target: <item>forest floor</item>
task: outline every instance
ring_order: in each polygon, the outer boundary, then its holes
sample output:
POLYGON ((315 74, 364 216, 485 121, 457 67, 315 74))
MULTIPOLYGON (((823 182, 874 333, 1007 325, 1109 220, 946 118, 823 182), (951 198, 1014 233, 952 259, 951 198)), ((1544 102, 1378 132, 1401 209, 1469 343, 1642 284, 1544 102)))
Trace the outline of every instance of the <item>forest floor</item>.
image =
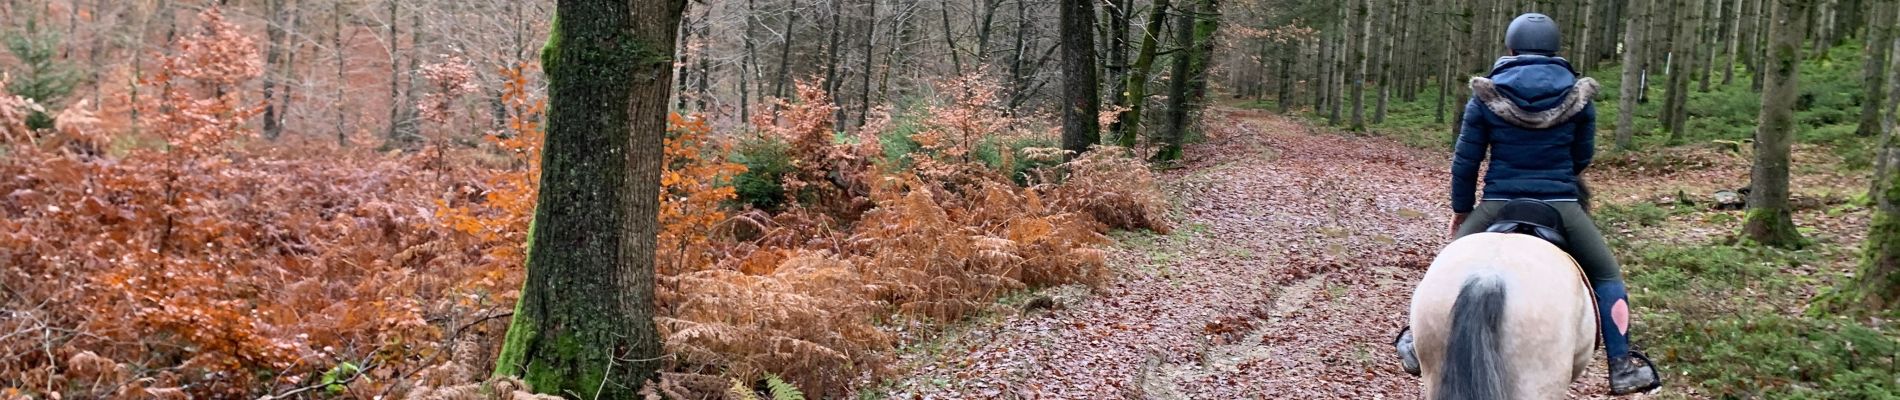
MULTIPOLYGON (((864 397, 915 399, 1096 399, 1417 398, 1419 382, 1399 369, 1388 344, 1405 321, 1411 289, 1437 249, 1449 241, 1449 213, 1444 206, 1448 154, 1409 147, 1393 140, 1322 133, 1304 123, 1262 112, 1222 108, 1208 114, 1215 133, 1186 153, 1197 157, 1164 174, 1166 189, 1176 197, 1178 227, 1169 235, 1121 233, 1113 252, 1122 277, 1104 288, 1057 288, 1006 300, 1005 304, 1054 304, 1050 307, 1012 307, 907 350, 899 368, 904 377, 886 383, 864 397)), ((1572 389, 1576 398, 1603 397, 1604 379, 1600 363, 1572 389)))

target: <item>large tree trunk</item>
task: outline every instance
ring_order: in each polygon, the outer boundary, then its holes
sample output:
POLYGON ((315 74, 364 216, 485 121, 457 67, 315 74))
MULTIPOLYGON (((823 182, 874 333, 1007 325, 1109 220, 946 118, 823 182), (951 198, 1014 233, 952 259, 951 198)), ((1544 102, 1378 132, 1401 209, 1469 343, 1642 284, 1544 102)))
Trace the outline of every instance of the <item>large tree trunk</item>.
MULTIPOLYGON (((1889 23, 1873 23, 1868 26, 1863 54, 1864 58, 1862 80, 1864 89, 1861 113, 1856 133, 1863 137, 1874 137, 1881 131, 1882 112, 1885 104, 1887 58, 1891 50, 1891 41, 1894 27, 1889 23)), ((1893 21, 1892 16, 1897 8, 1892 0, 1874 0, 1875 11, 1872 15, 1875 21, 1893 21)))
POLYGON ((660 364, 661 342, 653 318, 655 246, 666 117, 677 31, 685 0, 559 0, 552 34, 543 53, 543 68, 548 72, 550 100, 538 205, 531 234, 528 276, 497 364, 496 375, 523 377, 537 392, 582 398, 636 399, 638 386, 654 376, 660 364))
POLYGON ((1141 34, 1143 43, 1124 83, 1125 92, 1116 105, 1122 108, 1116 123, 1120 128, 1117 132, 1116 144, 1125 147, 1135 147, 1141 127, 1142 114, 1147 96, 1146 92, 1149 75, 1153 69, 1153 62, 1157 55, 1158 37, 1163 26, 1170 0, 1155 0, 1148 19, 1141 34))
POLYGON ((1061 0, 1059 17, 1062 52, 1064 104, 1062 110, 1063 125, 1062 140, 1063 148, 1076 156, 1086 151, 1099 140, 1099 96, 1094 41, 1095 9, 1094 0, 1061 0))
POLYGON ((1642 78, 1646 60, 1642 37, 1642 28, 1646 25, 1640 22, 1647 20, 1650 3, 1646 1, 1635 1, 1627 7, 1626 20, 1634 22, 1629 24, 1624 34, 1624 49, 1619 102, 1619 109, 1615 133, 1615 145, 1618 150, 1629 150, 1633 149, 1634 115, 1643 85, 1637 82, 1642 78))
POLYGON ((1751 240, 1767 245, 1779 247, 1798 247, 1802 240, 1792 221, 1792 212, 1789 202, 1789 169, 1791 145, 1794 138, 1794 102, 1799 95, 1798 82, 1798 68, 1801 61, 1801 46, 1814 0, 1773 0, 1775 4, 1768 32, 1771 39, 1766 64, 1766 75, 1755 145, 1756 158, 1752 171, 1752 188, 1744 231, 1751 240))

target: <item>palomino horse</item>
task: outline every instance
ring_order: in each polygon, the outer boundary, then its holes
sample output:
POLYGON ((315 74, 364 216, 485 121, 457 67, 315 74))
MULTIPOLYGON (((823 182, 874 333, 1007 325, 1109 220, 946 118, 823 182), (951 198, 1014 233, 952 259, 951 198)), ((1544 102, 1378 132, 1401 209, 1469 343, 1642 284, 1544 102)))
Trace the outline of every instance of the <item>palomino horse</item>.
POLYGON ((1426 399, 1556 399, 1564 397, 1570 385, 1592 360, 1598 329, 1592 293, 1574 260, 1556 244, 1533 235, 1484 232, 1461 237, 1443 249, 1413 293, 1410 316, 1426 399))

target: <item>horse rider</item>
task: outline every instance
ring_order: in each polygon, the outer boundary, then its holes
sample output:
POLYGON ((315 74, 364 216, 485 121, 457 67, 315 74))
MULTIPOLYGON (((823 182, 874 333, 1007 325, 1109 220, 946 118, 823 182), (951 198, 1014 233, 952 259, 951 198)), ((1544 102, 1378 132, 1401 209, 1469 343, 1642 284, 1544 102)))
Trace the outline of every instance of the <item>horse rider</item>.
MULTIPOLYGON (((1595 80, 1580 76, 1567 60, 1557 56, 1562 44, 1558 26, 1549 16, 1534 13, 1517 16, 1507 28, 1505 43, 1511 55, 1497 59, 1488 76, 1471 79, 1473 95, 1465 110, 1452 167, 1451 193, 1454 237, 1483 232, 1508 200, 1523 198, 1547 201, 1560 212, 1569 251, 1587 275, 1598 306, 1599 325, 1609 364, 1611 393, 1618 395, 1649 391, 1662 385, 1653 363, 1642 353, 1629 349, 1630 306, 1620 269, 1603 236, 1581 203, 1588 197, 1581 176, 1594 157, 1596 113, 1592 100, 1599 90, 1595 80), (1490 164, 1484 175, 1483 199, 1475 199, 1476 178, 1488 152, 1490 164)), ((1409 327, 1402 332, 1396 343, 1404 369, 1415 376, 1421 373, 1409 327)))

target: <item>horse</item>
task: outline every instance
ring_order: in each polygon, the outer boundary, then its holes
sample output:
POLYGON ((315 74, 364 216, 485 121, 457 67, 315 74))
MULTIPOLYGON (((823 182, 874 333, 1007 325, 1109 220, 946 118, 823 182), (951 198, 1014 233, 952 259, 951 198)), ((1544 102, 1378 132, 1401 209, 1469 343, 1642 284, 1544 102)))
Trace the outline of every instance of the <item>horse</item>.
POLYGON ((1547 229, 1542 235, 1497 232, 1514 230, 1506 220, 1483 232, 1460 237, 1440 251, 1412 295, 1410 320, 1426 399, 1561 399, 1593 359, 1599 323, 1591 290, 1575 261, 1560 247, 1562 239, 1547 237, 1556 233, 1547 229))

